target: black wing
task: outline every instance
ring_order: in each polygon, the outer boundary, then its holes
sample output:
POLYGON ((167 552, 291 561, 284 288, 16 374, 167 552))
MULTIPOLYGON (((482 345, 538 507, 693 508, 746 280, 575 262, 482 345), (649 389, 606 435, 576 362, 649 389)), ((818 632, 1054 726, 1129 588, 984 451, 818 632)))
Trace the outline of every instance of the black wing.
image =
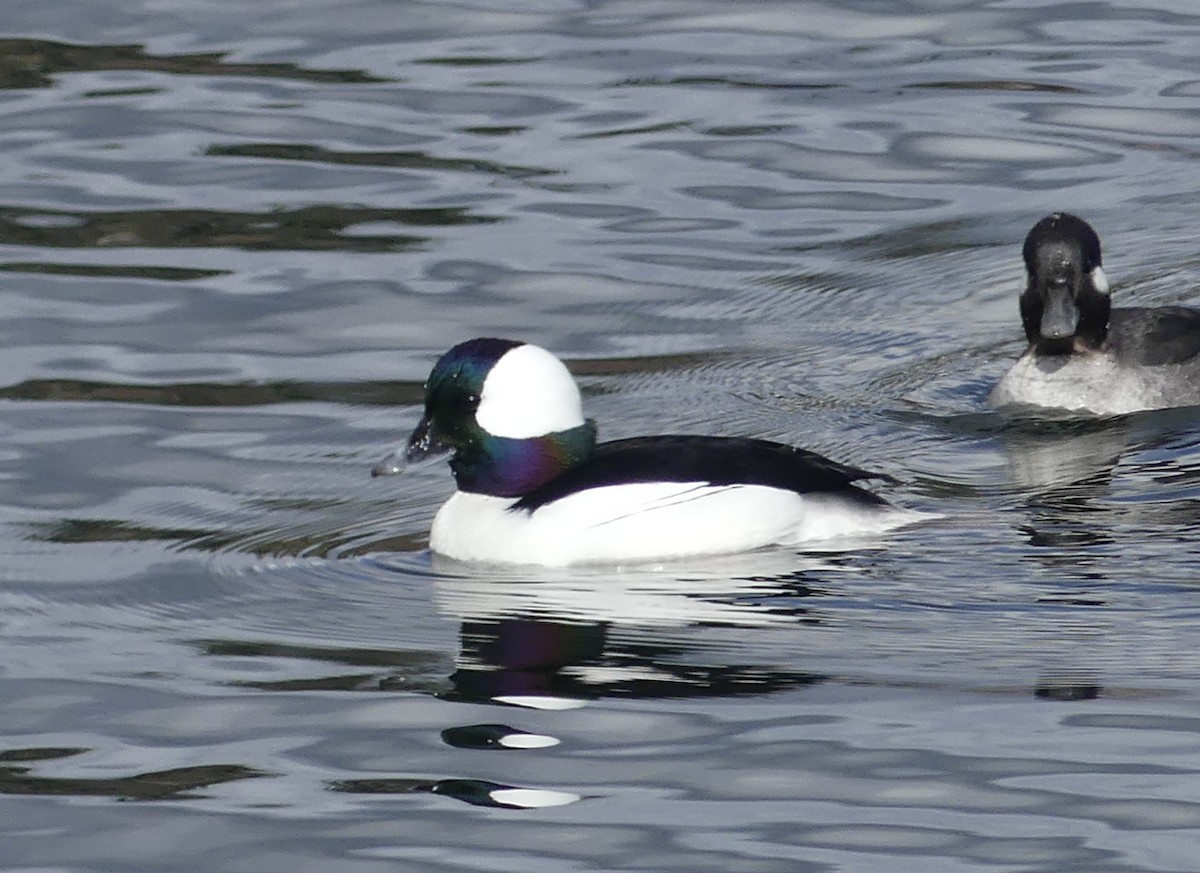
POLYGON ((1116 309, 1111 312, 1108 344, 1119 360, 1142 365, 1153 366, 1183 363, 1200 355, 1200 309, 1177 306, 1151 308, 1139 307, 1116 309))
POLYGON ((871 478, 895 481, 892 477, 841 464, 810 451, 760 439, 678 435, 666 435, 613 441, 599 444, 592 456, 520 499, 512 508, 530 511, 580 491, 612 485, 649 482, 701 482, 713 485, 753 484, 773 487, 801 493, 839 492, 871 504, 885 504, 882 499, 853 485, 856 480, 871 478))

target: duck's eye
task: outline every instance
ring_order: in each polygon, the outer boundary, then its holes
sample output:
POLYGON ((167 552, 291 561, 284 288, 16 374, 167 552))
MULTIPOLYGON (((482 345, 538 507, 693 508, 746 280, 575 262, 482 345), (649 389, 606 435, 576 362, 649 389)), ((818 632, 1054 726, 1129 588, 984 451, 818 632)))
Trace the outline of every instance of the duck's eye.
POLYGON ((473 393, 460 396, 460 402, 463 408, 472 412, 478 408, 480 401, 480 395, 473 393))

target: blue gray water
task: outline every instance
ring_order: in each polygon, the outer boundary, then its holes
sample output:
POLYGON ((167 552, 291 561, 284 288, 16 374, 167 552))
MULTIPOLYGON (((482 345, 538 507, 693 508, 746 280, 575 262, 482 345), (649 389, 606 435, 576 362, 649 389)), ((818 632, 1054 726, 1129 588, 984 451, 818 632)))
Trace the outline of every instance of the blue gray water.
POLYGON ((1200 814, 1200 414, 1178 411, 1095 425, 1006 424, 985 408, 986 391, 1022 349, 1016 314, 1020 238, 1040 215, 1069 207, 1098 226, 1117 296, 1144 304, 1199 302, 1200 14, 1192 2, 645 2, 150 2, 9 0, 0 45, 0 555, 0 869, 50 871, 925 871, 1195 872, 1200 814), (421 381, 441 350, 479 333, 537 340, 570 360, 605 437, 674 430, 782 438, 898 478, 880 493, 944 517, 849 551, 767 553, 627 571, 481 572, 434 562, 425 548, 429 520, 452 486, 444 467, 373 481, 368 467, 415 424, 421 381))

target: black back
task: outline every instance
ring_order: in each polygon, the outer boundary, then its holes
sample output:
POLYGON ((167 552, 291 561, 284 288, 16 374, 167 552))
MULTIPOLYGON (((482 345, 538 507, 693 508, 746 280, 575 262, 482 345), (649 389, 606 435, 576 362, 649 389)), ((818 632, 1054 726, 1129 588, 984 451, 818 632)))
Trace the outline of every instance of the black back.
POLYGON ((807 450, 759 439, 684 435, 666 435, 619 440, 598 444, 593 455, 520 499, 511 509, 531 511, 577 492, 612 485, 653 482, 702 482, 711 485, 760 485, 793 491, 800 494, 837 492, 868 505, 884 505, 886 501, 851 484, 860 479, 873 478, 895 481, 892 477, 844 465, 807 450))
POLYGON ((1180 306, 1119 308, 1111 311, 1107 346, 1119 361, 1149 366, 1154 366, 1183 363, 1200 355, 1200 310, 1180 306))

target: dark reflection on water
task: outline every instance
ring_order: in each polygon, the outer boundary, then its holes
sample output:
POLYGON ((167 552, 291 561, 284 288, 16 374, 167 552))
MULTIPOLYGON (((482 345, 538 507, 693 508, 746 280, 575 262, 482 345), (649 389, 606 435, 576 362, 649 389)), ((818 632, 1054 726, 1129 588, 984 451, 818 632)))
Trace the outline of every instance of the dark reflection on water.
POLYGON ((237 780, 257 778, 268 775, 243 766, 233 765, 208 765, 187 767, 114 778, 80 778, 40 777, 31 774, 31 768, 19 764, 59 759, 86 753, 89 749, 73 748, 67 749, 43 748, 0 751, 0 794, 90 797, 108 797, 119 800, 160 800, 194 796, 197 790, 237 780))
POLYGON ((447 689, 445 678, 440 678, 447 666, 446 658, 436 653, 416 651, 352 649, 346 648, 335 649, 313 646, 265 642, 222 640, 210 640, 197 643, 204 654, 217 657, 272 658, 335 664, 354 667, 379 667, 388 669, 374 672, 297 678, 273 681, 243 681, 235 684, 267 691, 369 690, 408 691, 416 693, 438 693, 447 689))
MULTIPOLYGON (((192 407, 250 407, 308 402, 325 402, 385 407, 414 406, 424 402, 424 381, 358 380, 346 382, 282 381, 231 384, 216 382, 201 383, 173 382, 165 384, 108 383, 73 379, 37 379, 0 387, 0 399, 22 400, 107 402, 192 407)), ((720 355, 687 355, 635 356, 570 361, 569 368, 577 376, 606 376, 661 373, 693 367, 707 360, 719 360, 720 355)))
POLYGON ((387 80, 359 70, 329 70, 307 69, 295 64, 249 64, 228 62, 222 53, 159 55, 146 52, 145 47, 135 44, 113 45, 72 44, 42 39, 0 38, 0 88, 46 88, 55 85, 54 75, 87 71, 148 71, 174 74, 216 76, 248 76, 258 78, 282 78, 300 81, 335 83, 373 83, 387 80))
POLYGON ((1045 82, 1006 80, 973 80, 951 81, 917 82, 905 86, 911 88, 956 91, 960 90, 989 91, 1037 92, 1071 94, 1082 94, 1087 92, 1069 85, 1045 82))
POLYGON ((19 384, 0 387, 0 399, 137 403, 167 406, 204 407, 250 407, 276 404, 318 401, 387 406, 416 404, 423 400, 423 383, 386 381, 376 382, 321 383, 290 381, 254 384, 176 383, 161 385, 115 384, 62 379, 58 380, 31 380, 19 384))
MULTIPOLYGON (((74 543, 107 542, 111 543, 149 541, 186 541, 220 536, 217 532, 197 529, 169 528, 159 528, 135 525, 118 519, 83 519, 67 518, 58 522, 36 526, 34 538, 50 542, 67 544, 74 543)), ((232 542, 232 537, 228 537, 225 544, 232 542)))
POLYGON ((271 143, 212 146, 207 151, 207 155, 325 163, 336 165, 388 167, 392 168, 439 172, 467 172, 503 176, 518 179, 555 174, 555 170, 504 165, 480 159, 456 159, 442 158, 416 151, 361 152, 341 152, 306 144, 271 143))
POLYGON ((1035 690, 1035 696, 1042 699, 1066 701, 1094 700, 1099 698, 1104 690, 1100 684, 1068 684, 1060 681, 1040 683, 1035 690))
POLYGON ((611 634, 608 625, 552 621, 544 618, 502 618, 497 620, 465 622, 460 627, 461 652, 458 668, 451 677, 453 688, 445 697, 452 700, 484 702, 498 698, 528 696, 590 698, 616 695, 656 699, 766 694, 816 683, 826 678, 816 674, 770 668, 764 665, 705 662, 716 653, 689 650, 687 629, 679 628, 671 639, 630 639, 629 635, 611 634))
POLYGON ((401 252, 429 243, 429 237, 409 234, 371 232, 362 234, 353 229, 358 225, 391 224, 403 227, 439 227, 488 223, 500 220, 496 217, 473 215, 469 209, 457 207, 404 209, 349 208, 333 205, 319 205, 291 210, 275 210, 259 213, 240 213, 198 210, 71 213, 0 206, 0 244, 40 246, 50 248, 172 247, 201 248, 235 247, 250 250, 332 250, 362 252, 401 252))
POLYGON ((125 278, 183 282, 226 275, 232 271, 132 265, 99 265, 40 263, 13 261, 0 264, 0 271, 18 273, 26 273, 101 278, 125 278))

